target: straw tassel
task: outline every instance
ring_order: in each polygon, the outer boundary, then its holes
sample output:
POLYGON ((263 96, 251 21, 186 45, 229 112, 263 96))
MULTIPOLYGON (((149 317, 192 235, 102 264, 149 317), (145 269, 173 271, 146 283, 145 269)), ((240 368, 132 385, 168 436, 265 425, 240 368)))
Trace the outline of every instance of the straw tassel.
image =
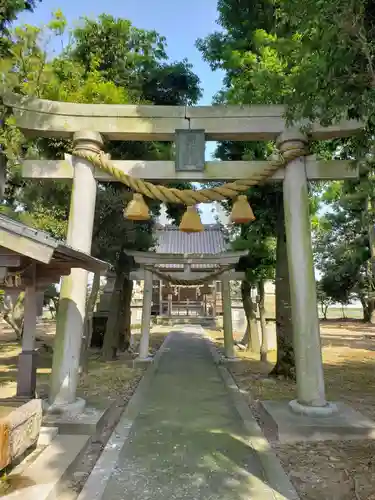
POLYGON ((254 215, 253 211, 245 195, 240 195, 234 203, 232 209, 230 218, 233 223, 238 224, 242 224, 251 222, 256 219, 254 215))
POLYGON ((142 195, 138 193, 133 194, 133 198, 124 209, 124 218, 135 221, 144 221, 150 219, 149 209, 147 205, 144 200, 142 195))
POLYGON ((179 228, 181 232, 202 232, 204 229, 203 225, 201 221, 200 216, 195 206, 188 206, 181 220, 179 228))

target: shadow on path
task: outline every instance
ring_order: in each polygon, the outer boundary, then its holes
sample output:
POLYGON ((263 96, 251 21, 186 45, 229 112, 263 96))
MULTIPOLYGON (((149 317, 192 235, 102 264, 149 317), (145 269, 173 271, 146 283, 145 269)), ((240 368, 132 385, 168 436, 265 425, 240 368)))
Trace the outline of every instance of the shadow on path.
POLYGON ((129 437, 121 451, 115 468, 104 492, 103 500, 120 500, 137 498, 137 500, 187 499, 192 500, 238 500, 284 498, 275 496, 273 490, 269 487, 258 455, 247 442, 248 435, 224 385, 205 340, 198 334, 177 332, 172 334, 140 410, 131 429, 129 437))

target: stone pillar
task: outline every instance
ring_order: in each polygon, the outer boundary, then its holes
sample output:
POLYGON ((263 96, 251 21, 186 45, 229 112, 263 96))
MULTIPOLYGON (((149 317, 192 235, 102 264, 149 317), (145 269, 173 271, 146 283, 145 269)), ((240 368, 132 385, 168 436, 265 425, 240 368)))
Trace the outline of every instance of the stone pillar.
POLYGON ((234 347, 232 325, 231 303, 230 282, 229 278, 225 274, 222 278, 222 296, 223 318, 224 342, 224 349, 226 358, 235 358, 234 347))
POLYGON ((35 350, 35 344, 37 317, 37 294, 34 273, 33 283, 26 287, 25 293, 24 312, 24 329, 22 341, 22 351, 19 356, 18 362, 17 381, 17 396, 31 399, 35 397, 36 385, 37 353, 35 350))
POLYGON ((144 270, 144 281, 143 304, 142 313, 141 332, 141 336, 139 354, 139 360, 145 360, 149 359, 149 343, 150 329, 151 317, 152 295, 153 275, 151 271, 144 270))
MULTIPOLYGON (((299 413, 312 414, 325 414, 335 412, 335 406, 326 403, 321 348, 319 322, 316 293, 316 288, 311 237, 311 229, 309 209, 309 203, 304 156, 287 163, 283 185, 285 219, 288 261, 290 278, 292 316, 294 335, 294 345, 296 364, 297 392, 297 400, 290 403, 292 409, 299 413)), ((278 140, 278 146, 281 152, 287 152, 294 149, 306 147, 308 140, 299 131, 289 130, 282 134, 278 140)))
POLYGON ((217 296, 217 283, 215 280, 213 283, 212 303, 212 315, 216 320, 216 314, 217 296))
POLYGON ((160 278, 159 283, 159 316, 161 317, 163 314, 163 297, 162 290, 163 282, 160 278))
POLYGON ((172 315, 172 294, 168 294, 168 317, 171 317, 172 315))
MULTIPOLYGON (((83 410, 85 402, 76 398, 81 345, 85 314, 88 274, 87 270, 79 269, 72 269, 71 274, 63 278, 61 287, 59 308, 57 316, 56 335, 55 339, 49 402, 51 406, 51 411, 56 410, 72 414, 83 410)), ((89 162, 77 157, 73 157, 74 175, 71 197, 67 240, 67 244, 78 250, 89 253, 91 249, 97 187, 94 175, 94 168, 89 162)), ((104 144, 99 133, 87 131, 74 133, 74 147, 89 153, 98 153, 104 144)))

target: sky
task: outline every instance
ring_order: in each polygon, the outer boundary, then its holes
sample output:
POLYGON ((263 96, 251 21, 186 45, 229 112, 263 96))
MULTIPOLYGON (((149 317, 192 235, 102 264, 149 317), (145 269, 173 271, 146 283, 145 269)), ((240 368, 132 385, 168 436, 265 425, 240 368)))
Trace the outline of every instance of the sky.
MULTIPOLYGON (((33 13, 24 13, 19 16, 18 23, 28 23, 36 25, 46 24, 50 20, 52 11, 61 9, 68 21, 69 26, 73 26, 83 17, 96 18, 99 14, 104 13, 129 19, 135 27, 156 31, 166 37, 169 56, 171 60, 179 60, 186 58, 192 63, 194 72, 199 76, 203 90, 203 96, 199 104, 210 105, 214 94, 221 88, 223 73, 219 72, 212 72, 207 63, 203 61, 200 53, 195 47, 195 43, 198 38, 202 38, 220 28, 216 25, 217 13, 217 0, 108 0, 104 2, 100 0, 43 0, 33 13)), ((202 222, 207 224, 215 222, 211 205, 204 205, 200 207, 202 214, 202 222)), ((206 158, 210 159, 215 143, 208 143, 206 149, 206 158)))

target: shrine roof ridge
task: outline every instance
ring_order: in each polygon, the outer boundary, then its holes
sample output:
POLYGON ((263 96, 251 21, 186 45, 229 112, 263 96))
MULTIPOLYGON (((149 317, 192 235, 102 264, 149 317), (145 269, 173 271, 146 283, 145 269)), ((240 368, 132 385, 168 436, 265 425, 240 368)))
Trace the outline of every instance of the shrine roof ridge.
MULTIPOLYGON (((156 226, 156 230, 173 231, 179 231, 179 227, 177 225, 173 224, 169 224, 161 225, 163 224, 159 224, 156 226)), ((222 227, 223 226, 218 223, 214 223, 210 224, 203 224, 204 230, 205 231, 222 231, 222 227)))

